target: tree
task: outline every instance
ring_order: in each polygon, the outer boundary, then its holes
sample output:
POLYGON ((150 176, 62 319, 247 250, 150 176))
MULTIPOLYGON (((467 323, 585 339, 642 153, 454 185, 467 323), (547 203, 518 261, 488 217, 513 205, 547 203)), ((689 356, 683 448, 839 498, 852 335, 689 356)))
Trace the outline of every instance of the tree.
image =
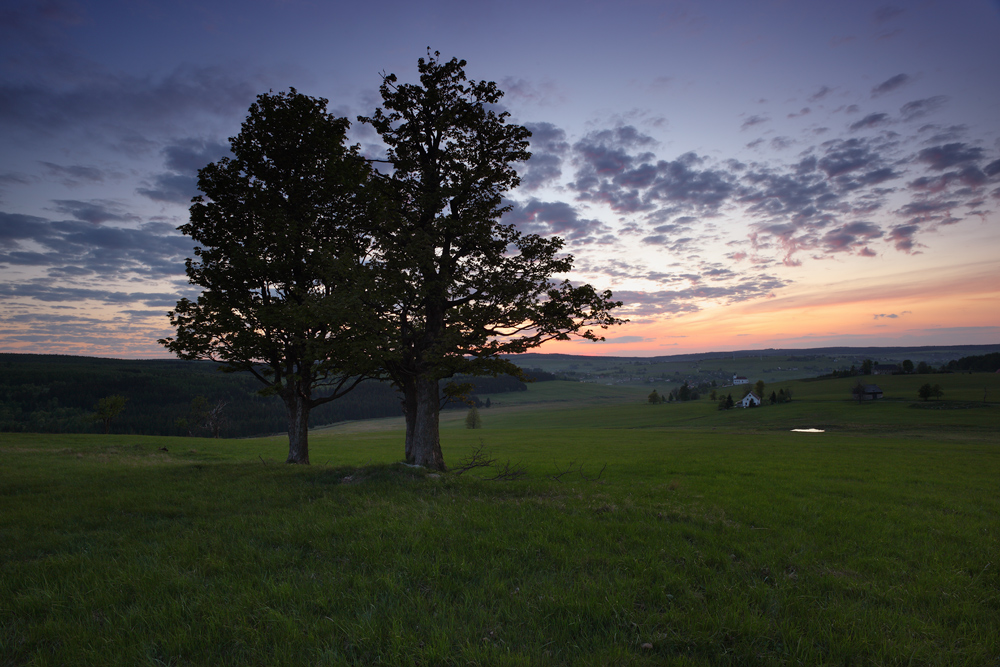
POLYGON ((465 419, 465 424, 467 429, 482 429, 482 421, 477 408, 474 406, 469 409, 465 419))
POLYGON ((754 386, 753 392, 758 396, 756 397, 763 399, 764 395, 765 387, 765 382, 761 379, 756 382, 754 386))
POLYGON ((679 387, 676 393, 678 401, 686 401, 691 400, 691 388, 685 380, 684 384, 679 387))
POLYGON ((127 401, 126 397, 119 395, 112 395, 99 399, 95 407, 94 421, 102 422, 105 434, 109 433, 112 420, 120 414, 123 410, 127 401))
POLYGON ((861 370, 861 374, 866 375, 872 375, 873 363, 871 359, 865 359, 862 363, 861 370))
POLYGON ((865 392, 865 385, 860 379, 856 384, 851 390, 851 392, 854 397, 859 403, 864 400, 865 392))
POLYGON ((926 383, 918 389, 918 395, 922 400, 926 401, 931 398, 940 398, 943 394, 943 389, 940 384, 931 385, 930 383, 926 383))
POLYGON ((221 429, 226 424, 226 418, 223 411, 228 404, 225 400, 219 399, 214 404, 210 404, 204 414, 204 423, 214 438, 219 438, 221 429))
POLYGON ((912 361, 908 359, 902 361, 901 368, 902 372, 906 374, 911 374, 914 370, 914 365, 912 361))
POLYGON ((928 374, 932 372, 932 369, 929 364, 925 361, 920 361, 916 368, 916 374, 928 374))
POLYGON ((657 404, 661 403, 663 399, 661 397, 655 389, 648 395, 648 402, 651 404, 657 404))
POLYGON ((728 394, 725 400, 725 407, 726 409, 730 409, 734 408, 735 404, 732 397, 731 393, 729 394, 728 394))
POLYGON ((471 375, 521 374, 521 370, 500 356, 527 351, 549 340, 577 337, 601 341, 591 327, 606 327, 622 322, 610 314, 621 303, 612 301, 610 292, 553 280, 572 269, 572 257, 561 254, 563 239, 526 235, 499 219, 508 210, 501 198, 520 181, 513 164, 529 159, 527 128, 505 122, 509 114, 493 110, 503 95, 494 82, 467 81, 462 60, 441 61, 439 52, 427 56, 418 60, 419 84, 398 84, 395 74, 384 75, 380 90, 383 104, 371 117, 358 117, 377 131, 387 148, 389 205, 387 220, 378 229, 378 273, 393 301, 378 308, 392 326, 378 353, 384 370, 403 394, 406 423, 405 457, 408 463, 445 470, 439 435, 439 381, 461 373, 471 375))
POLYGON ((226 422, 226 418, 223 412, 229 401, 220 398, 211 404, 206 397, 198 394, 192 401, 187 417, 177 419, 174 424, 179 428, 186 431, 189 437, 194 435, 195 430, 203 426, 211 433, 214 438, 219 438, 221 429, 226 422))
POLYGON ((225 158, 200 170, 198 186, 203 195, 194 198, 188 223, 178 228, 200 245, 186 265, 189 282, 204 289, 195 303, 183 298, 169 314, 177 334, 159 342, 183 359, 208 359, 221 362, 225 371, 247 371, 265 385, 262 393, 281 396, 288 416, 289 463, 308 464, 308 420, 310 409, 344 395, 372 372, 367 351, 376 328, 364 316, 361 298, 369 284, 370 236, 364 231, 376 216, 372 169, 355 148, 344 145, 347 121, 326 113, 327 100, 298 94, 293 87, 288 93, 259 95, 237 137, 230 138, 233 158, 225 158))

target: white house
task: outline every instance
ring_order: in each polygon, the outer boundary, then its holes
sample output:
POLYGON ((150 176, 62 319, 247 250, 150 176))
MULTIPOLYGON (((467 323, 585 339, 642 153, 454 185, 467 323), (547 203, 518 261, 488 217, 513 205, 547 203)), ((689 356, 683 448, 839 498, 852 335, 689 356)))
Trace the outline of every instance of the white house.
POLYGON ((743 376, 739 376, 734 373, 733 380, 733 385, 740 385, 749 384, 749 379, 743 376))
POLYGON ((752 391, 746 395, 739 403, 740 407, 747 408, 753 406, 761 406, 761 399, 752 391))

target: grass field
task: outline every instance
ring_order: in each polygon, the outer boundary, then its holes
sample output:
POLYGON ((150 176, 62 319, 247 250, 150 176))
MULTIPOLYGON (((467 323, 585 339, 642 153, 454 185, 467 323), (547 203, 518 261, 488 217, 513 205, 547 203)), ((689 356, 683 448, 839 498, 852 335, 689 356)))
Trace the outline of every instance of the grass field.
POLYGON ((547 382, 483 412, 484 430, 465 430, 460 411, 447 414, 442 433, 446 460, 454 466, 479 446, 522 465, 528 475, 516 481, 487 481, 485 472, 433 475, 395 463, 402 453, 401 419, 341 424, 311 434, 313 467, 286 467, 284 439, 214 440, 125 436, 0 434, 0 665, 633 665, 1000 665, 1000 382, 992 375, 879 378, 887 399, 862 406, 846 400, 851 381, 794 382, 792 404, 721 412, 708 402, 649 406, 644 392, 547 382), (928 380, 943 384, 945 401, 917 402, 916 387, 928 380), (799 425, 828 429, 824 434, 791 433, 799 425))

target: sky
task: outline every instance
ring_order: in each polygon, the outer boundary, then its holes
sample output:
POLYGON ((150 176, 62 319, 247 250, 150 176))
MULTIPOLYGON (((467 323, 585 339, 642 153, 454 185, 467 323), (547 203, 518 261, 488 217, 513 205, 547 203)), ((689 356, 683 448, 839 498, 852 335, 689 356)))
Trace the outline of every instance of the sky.
POLYGON ((194 244, 177 231, 197 190, 197 170, 224 156, 257 94, 288 89, 329 100, 329 110, 352 120, 351 139, 373 158, 383 150, 371 128, 355 121, 377 108, 382 73, 415 83, 417 59, 429 48, 466 60, 470 79, 497 81, 512 121, 530 128, 532 159, 519 167, 522 185, 509 193, 507 221, 527 233, 561 236, 575 261, 569 279, 612 291, 629 323, 606 332, 607 341, 547 343, 539 351, 599 355, 646 356, 767 348, 997 344, 1000 333, 1000 0, 821 1, 454 1, 351 3, 298 0, 244 0, 240 2, 5 0, 0 10, 0 351, 138 358, 169 357, 156 340, 172 333, 166 313, 182 297, 197 297, 183 270, 194 244))

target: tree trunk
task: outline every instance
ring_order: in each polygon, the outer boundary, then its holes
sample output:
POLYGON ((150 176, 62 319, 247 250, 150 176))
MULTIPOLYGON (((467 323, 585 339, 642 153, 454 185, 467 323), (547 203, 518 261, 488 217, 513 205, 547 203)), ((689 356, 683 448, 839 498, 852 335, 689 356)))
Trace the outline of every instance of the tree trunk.
POLYGON ((417 401, 416 384, 413 379, 408 378, 398 384, 403 392, 403 407, 406 431, 405 438, 405 462, 409 464, 414 464, 413 451, 413 439, 415 427, 417 408, 417 401))
POLYGON ((416 395, 415 418, 412 439, 412 445, 408 443, 414 464, 435 470, 446 470, 440 445, 439 428, 439 396, 438 383, 435 378, 422 375, 417 377, 415 381, 416 395))
POLYGON ((309 465, 308 444, 308 420, 310 408, 309 400, 303 396, 297 391, 298 387, 292 386, 284 397, 288 416, 289 455, 285 463, 309 465))

